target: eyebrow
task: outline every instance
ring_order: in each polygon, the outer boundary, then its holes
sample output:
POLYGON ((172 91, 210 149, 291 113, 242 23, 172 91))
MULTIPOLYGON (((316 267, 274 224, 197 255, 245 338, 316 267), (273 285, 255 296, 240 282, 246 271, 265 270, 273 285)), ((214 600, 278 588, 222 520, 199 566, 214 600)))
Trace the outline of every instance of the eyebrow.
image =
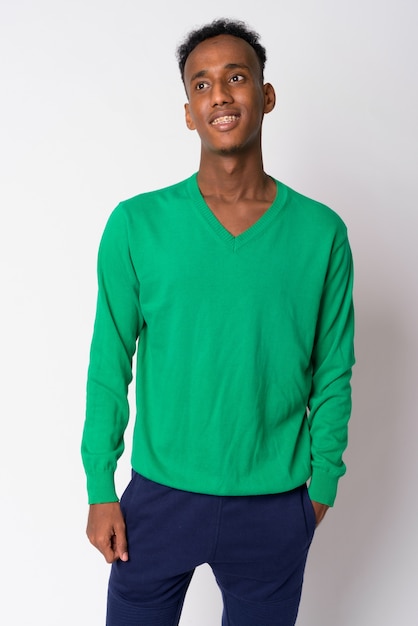
MULTIPOLYGON (((250 71, 250 67, 248 65, 239 63, 229 63, 224 66, 224 69, 245 69, 249 71, 250 71)), ((199 71, 192 75, 190 82, 192 82, 198 78, 202 78, 206 76, 208 74, 209 70, 205 69, 199 71)))

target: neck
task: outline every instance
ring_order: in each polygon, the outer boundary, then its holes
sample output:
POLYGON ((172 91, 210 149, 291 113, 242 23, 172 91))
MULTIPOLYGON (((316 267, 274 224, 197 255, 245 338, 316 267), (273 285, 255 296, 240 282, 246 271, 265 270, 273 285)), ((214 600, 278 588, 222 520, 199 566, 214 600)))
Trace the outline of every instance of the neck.
POLYGON ((206 156, 202 154, 200 164, 198 175, 198 182, 200 190, 204 196, 212 196, 225 197, 229 196, 238 197, 255 197, 259 196, 269 183, 269 178, 263 168, 263 162, 260 154, 258 158, 247 158, 244 160, 236 155, 212 155, 216 158, 206 156))

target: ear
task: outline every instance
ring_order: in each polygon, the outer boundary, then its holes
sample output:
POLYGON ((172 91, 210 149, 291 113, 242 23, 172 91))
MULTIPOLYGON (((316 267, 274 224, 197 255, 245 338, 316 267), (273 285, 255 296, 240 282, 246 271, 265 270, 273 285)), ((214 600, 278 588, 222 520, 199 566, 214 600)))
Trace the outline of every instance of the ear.
POLYGON ((191 116, 190 111, 189 102, 184 105, 185 112, 185 116, 186 124, 189 130, 195 130, 196 128, 191 116))
POLYGON ((263 87, 264 95, 264 114, 270 113, 274 109, 276 102, 276 98, 275 91, 273 87, 270 83, 266 83, 263 87))

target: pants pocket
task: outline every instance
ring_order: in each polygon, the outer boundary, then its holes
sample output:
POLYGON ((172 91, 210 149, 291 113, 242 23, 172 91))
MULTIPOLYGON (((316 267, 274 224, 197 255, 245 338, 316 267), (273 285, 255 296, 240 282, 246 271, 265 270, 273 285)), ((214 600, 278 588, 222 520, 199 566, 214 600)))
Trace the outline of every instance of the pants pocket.
POLYGON ((308 490, 306 484, 302 490, 302 502, 305 518, 305 520, 308 537, 311 540, 313 537, 316 527, 316 518, 315 513, 312 502, 309 496, 308 490))

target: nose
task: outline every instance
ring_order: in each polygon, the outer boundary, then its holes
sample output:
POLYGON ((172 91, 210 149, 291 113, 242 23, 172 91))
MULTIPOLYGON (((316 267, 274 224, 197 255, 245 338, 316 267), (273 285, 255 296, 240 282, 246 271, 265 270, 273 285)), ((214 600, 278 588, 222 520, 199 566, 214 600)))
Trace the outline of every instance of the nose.
POLYGON ((212 86, 212 106, 221 106, 233 102, 233 97, 229 88, 229 85, 223 81, 216 81, 212 86))

